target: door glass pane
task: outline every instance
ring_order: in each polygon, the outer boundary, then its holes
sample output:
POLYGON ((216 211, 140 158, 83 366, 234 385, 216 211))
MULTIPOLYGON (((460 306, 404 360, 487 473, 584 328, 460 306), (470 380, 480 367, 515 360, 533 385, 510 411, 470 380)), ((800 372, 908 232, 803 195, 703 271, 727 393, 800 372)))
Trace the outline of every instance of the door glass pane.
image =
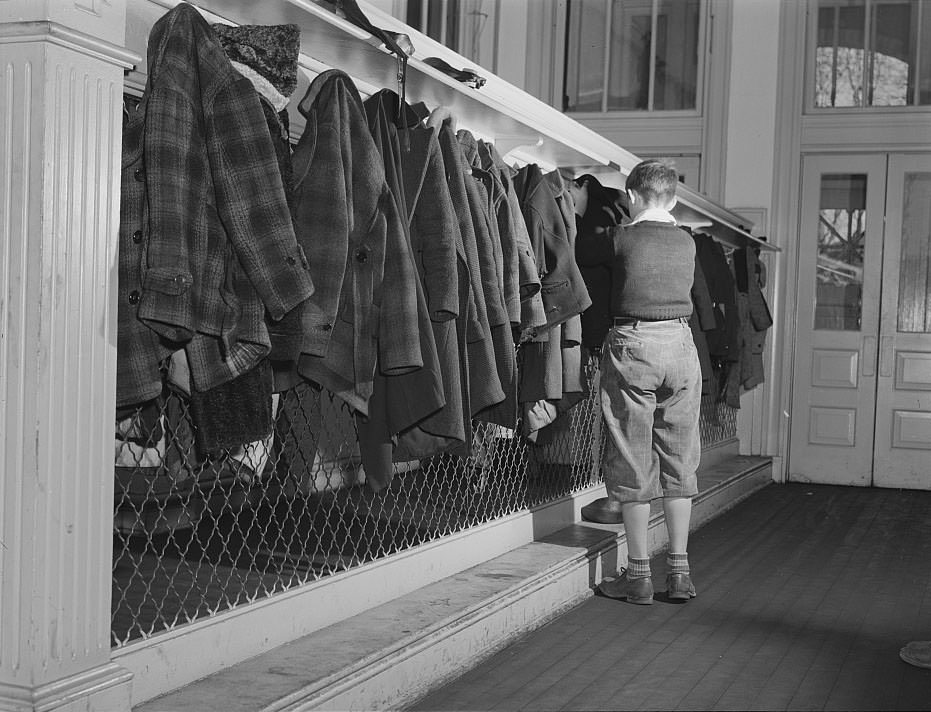
POLYGON ((649 106, 650 64, 652 20, 652 0, 614 0, 612 15, 612 41, 608 93, 608 110, 647 110, 649 106))
POLYGON ((653 110, 674 110, 693 109, 696 105, 698 54, 699 0, 658 0, 656 63, 653 110))
POLYGON ((577 0, 570 3, 567 36, 567 55, 565 85, 564 111, 601 111, 604 91, 605 31, 607 8, 605 0, 577 0))
POLYGON ((931 173, 923 172, 905 174, 902 219, 901 253, 899 279, 898 331, 926 333, 931 332, 931 173))
POLYGON ((822 176, 817 238, 816 297, 813 327, 818 330, 860 331, 862 304, 867 178, 866 174, 826 174, 822 176))

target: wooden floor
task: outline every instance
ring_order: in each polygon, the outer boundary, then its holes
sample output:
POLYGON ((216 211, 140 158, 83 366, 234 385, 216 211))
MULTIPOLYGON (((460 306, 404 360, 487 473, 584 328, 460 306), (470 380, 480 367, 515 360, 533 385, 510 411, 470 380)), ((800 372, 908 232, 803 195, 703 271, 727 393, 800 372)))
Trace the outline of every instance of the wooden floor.
POLYGON ((664 601, 664 556, 652 561, 657 596, 652 606, 638 606, 597 596, 500 652, 475 669, 423 699, 415 710, 931 710, 931 671, 909 666, 898 659, 898 649, 910 639, 931 639, 931 492, 921 492, 773 483, 693 534, 690 544, 690 562, 699 597, 684 605, 664 601))

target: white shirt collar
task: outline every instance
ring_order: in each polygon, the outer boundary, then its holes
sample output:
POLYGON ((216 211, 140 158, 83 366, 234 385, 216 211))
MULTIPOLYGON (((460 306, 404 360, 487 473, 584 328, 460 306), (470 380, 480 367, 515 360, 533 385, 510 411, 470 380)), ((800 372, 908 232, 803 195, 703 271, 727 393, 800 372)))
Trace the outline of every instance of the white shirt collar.
POLYGON ((645 221, 650 221, 670 223, 674 225, 677 224, 674 216, 667 210, 660 208, 647 208, 628 224, 634 224, 645 221))

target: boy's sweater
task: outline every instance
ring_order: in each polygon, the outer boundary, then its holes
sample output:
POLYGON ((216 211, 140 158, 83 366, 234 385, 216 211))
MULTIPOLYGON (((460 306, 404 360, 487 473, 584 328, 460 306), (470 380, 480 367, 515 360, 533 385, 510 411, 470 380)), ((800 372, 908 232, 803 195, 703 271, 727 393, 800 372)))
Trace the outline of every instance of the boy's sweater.
POLYGON ((670 223, 646 220, 615 229, 614 235, 614 255, 612 263, 612 283, 611 312, 613 317, 628 317, 646 320, 664 320, 690 316, 693 308, 690 294, 694 277, 695 263, 695 246, 690 234, 670 223))

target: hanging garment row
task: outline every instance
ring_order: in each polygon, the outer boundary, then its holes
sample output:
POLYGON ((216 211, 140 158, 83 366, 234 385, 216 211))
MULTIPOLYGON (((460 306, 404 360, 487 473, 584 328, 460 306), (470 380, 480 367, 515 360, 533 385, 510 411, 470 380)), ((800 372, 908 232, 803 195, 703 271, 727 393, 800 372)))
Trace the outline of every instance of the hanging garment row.
POLYGON ((361 454, 369 483, 377 489, 389 483, 393 462, 423 458, 442 452, 469 454, 473 418, 514 429, 523 410, 524 433, 531 438, 582 395, 580 314, 592 304, 574 256, 575 205, 560 173, 544 175, 536 165, 510 168, 492 145, 458 129, 449 111, 409 105, 388 89, 363 101, 350 76, 336 69, 317 75, 297 106, 306 123, 297 145, 291 148, 287 104, 297 85, 299 34, 297 26, 211 26, 192 6, 180 4, 157 21, 149 37, 147 82, 144 94, 124 126, 120 244, 117 436, 158 458, 162 415, 158 403, 166 386, 188 398, 201 454, 232 453, 259 470, 266 462, 278 394, 306 380, 337 395, 356 413, 361 454), (515 354, 522 344, 520 377, 515 354))

